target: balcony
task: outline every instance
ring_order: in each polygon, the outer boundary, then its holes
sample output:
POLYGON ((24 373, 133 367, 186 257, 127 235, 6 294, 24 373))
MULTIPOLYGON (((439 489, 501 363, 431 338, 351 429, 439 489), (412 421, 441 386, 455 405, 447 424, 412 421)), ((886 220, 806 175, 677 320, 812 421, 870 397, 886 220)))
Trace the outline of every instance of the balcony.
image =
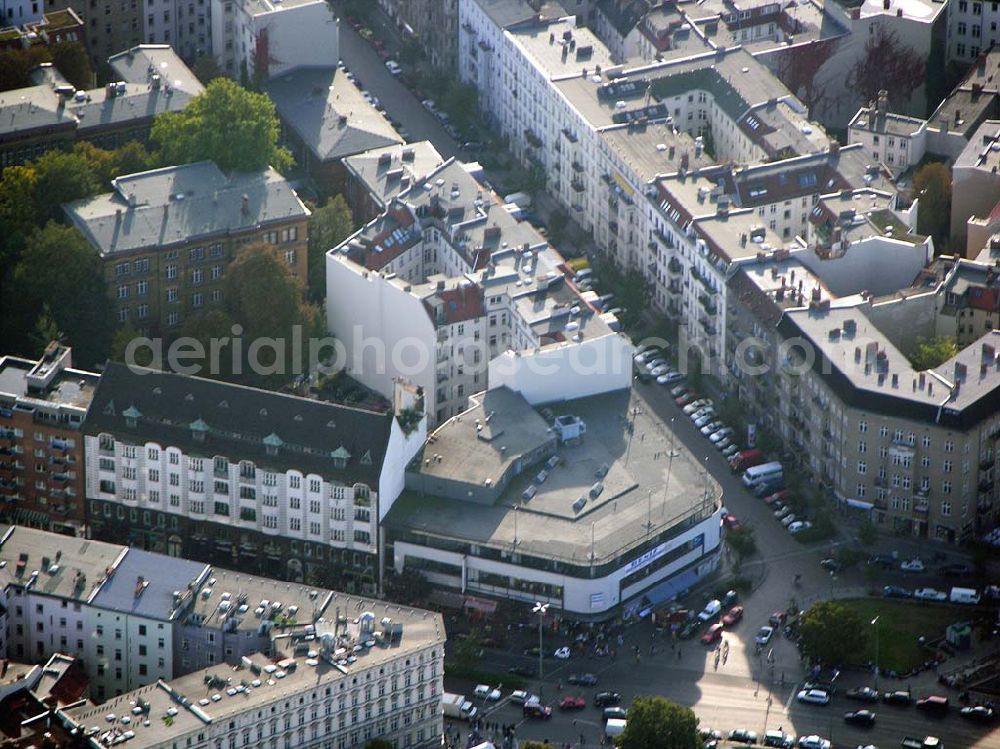
POLYGON ((583 164, 575 160, 571 162, 572 169, 576 172, 581 173, 585 170, 583 164))
POLYGON ((982 455, 979 461, 979 469, 985 470, 989 468, 993 465, 994 461, 994 456, 991 454, 982 455))
POLYGON ((669 292, 676 293, 681 293, 683 287, 679 282, 675 281, 670 281, 667 288, 669 292))
POLYGON ((984 493, 991 492, 994 486, 994 480, 985 478, 980 480, 978 484, 978 488, 979 492, 984 493))
POLYGON ((618 234, 619 226, 617 222, 611 221, 608 225, 609 230, 612 234, 616 235, 618 234))
POLYGON ((576 135, 572 131, 565 127, 561 132, 567 139, 571 143, 577 143, 578 139, 576 135))
POLYGON ((571 181, 571 187, 575 192, 580 193, 584 192, 585 186, 582 180, 575 179, 571 181))
POLYGON ((529 145, 534 148, 540 148, 543 144, 542 139, 533 132, 530 128, 526 128, 524 132, 526 140, 529 145))
POLYGON ((673 276, 678 276, 682 275, 684 268, 683 264, 674 257, 672 257, 668 263, 667 268, 668 273, 673 276))
POLYGON ((701 294, 697 299, 705 311, 710 315, 714 315, 718 312, 718 308, 708 295, 701 294))
MULTIPOLYGON (((675 249, 675 244, 671 241, 669 237, 660 230, 654 230, 653 235, 657 237, 662 244, 668 249, 675 249)), ((683 266, 681 266, 681 272, 683 272, 683 266)))
POLYGON ((926 516, 929 511, 929 503, 927 501, 914 503, 913 508, 913 513, 917 515, 926 516))
POLYGON ((706 317, 702 317, 699 321, 700 325, 707 335, 714 335, 717 333, 717 329, 714 323, 710 319, 706 317))

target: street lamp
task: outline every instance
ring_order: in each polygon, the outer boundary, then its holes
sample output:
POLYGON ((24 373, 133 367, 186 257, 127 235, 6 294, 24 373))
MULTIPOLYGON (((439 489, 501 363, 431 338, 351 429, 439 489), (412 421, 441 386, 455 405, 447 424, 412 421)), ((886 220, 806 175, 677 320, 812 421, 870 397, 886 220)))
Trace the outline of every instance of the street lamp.
POLYGON ((875 689, 877 690, 878 686, 879 666, 879 629, 877 626, 880 616, 880 614, 871 620, 870 624, 875 627, 876 641, 875 668, 875 689))
POLYGON ((543 675, 543 618, 550 604, 544 604, 540 602, 536 602, 531 612, 539 614, 539 644, 538 648, 539 666, 539 680, 543 675))

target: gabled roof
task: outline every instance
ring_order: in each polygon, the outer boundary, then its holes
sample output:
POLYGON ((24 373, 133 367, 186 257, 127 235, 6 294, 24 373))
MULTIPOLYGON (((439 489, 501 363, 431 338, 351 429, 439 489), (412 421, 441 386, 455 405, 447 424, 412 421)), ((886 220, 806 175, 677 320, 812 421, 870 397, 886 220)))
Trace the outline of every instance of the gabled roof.
POLYGON ((108 362, 83 429, 88 434, 108 433, 137 441, 177 447, 190 454, 203 457, 226 456, 230 461, 249 460, 264 469, 311 472, 346 483, 356 481, 377 482, 388 444, 393 415, 201 378, 162 372, 108 362), (351 458, 343 469, 333 462, 343 455, 343 451, 354 457, 370 453, 371 466, 351 458), (137 421, 126 420, 123 411, 133 406, 143 414, 137 421), (194 429, 204 430, 204 438, 194 439, 194 429), (274 453, 275 436, 282 442, 274 453))

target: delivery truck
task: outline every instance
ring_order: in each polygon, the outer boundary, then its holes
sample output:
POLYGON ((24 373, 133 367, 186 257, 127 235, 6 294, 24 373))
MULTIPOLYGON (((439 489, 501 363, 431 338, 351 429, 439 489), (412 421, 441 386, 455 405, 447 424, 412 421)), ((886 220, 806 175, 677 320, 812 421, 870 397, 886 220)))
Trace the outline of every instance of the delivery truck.
POLYGON ((463 695, 448 693, 444 693, 442 697, 442 703, 443 713, 445 717, 461 720, 472 721, 476 716, 478 712, 476 706, 463 695))

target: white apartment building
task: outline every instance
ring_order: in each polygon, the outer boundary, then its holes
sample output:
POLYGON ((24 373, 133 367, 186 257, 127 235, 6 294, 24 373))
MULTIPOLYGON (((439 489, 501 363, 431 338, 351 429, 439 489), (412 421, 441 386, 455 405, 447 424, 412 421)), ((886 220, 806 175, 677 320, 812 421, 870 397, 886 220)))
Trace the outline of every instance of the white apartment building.
POLYGON ((375 412, 174 374, 133 370, 113 363, 106 368, 95 396, 98 406, 85 430, 86 492, 91 533, 95 538, 132 544, 163 553, 259 571, 279 578, 316 583, 335 582, 343 587, 372 591, 379 585, 379 524, 402 487, 402 468, 423 442, 423 425, 417 419, 406 433, 392 413, 375 412))
POLYGON ((1 0, 0 5, 0 27, 15 26, 20 26, 24 24, 41 20, 44 9, 42 0, 1 0))
POLYGON ((144 39, 147 43, 165 44, 171 46, 183 59, 191 61, 203 54, 212 54, 212 40, 211 0, 145 0, 144 39))
POLYGON ((631 378, 630 343, 615 331, 618 321, 590 305, 597 295, 581 295, 568 280, 563 260, 529 224, 517 221, 460 163, 449 160, 390 201, 385 212, 327 255, 327 321, 330 331, 345 348, 348 373, 379 393, 390 394, 399 379, 421 388, 430 422, 439 423, 467 409, 468 395, 504 383, 534 401, 541 398, 559 399, 627 387, 631 378), (574 376, 575 360, 606 363, 606 373, 574 376))
POLYGON ((975 132, 954 163, 952 170, 951 235, 957 246, 965 246, 967 237, 969 221, 986 219, 993 215, 996 206, 1000 199, 1000 120, 986 120, 975 132))
POLYGON ((870 106, 860 108, 848 126, 848 144, 861 143, 866 153, 874 160, 883 165, 895 175, 899 175, 920 163, 926 153, 928 137, 926 120, 901 115, 888 111, 888 98, 885 92, 881 92, 877 102, 870 106))
POLYGON ((982 51, 988 50, 1000 41, 1000 31, 997 26, 1000 21, 1000 3, 989 0, 957 0, 948 3, 947 59, 964 64, 976 60, 982 51))
POLYGON ((321 0, 211 0, 211 51, 216 61, 227 74, 238 78, 245 75, 252 81, 265 81, 299 67, 336 67, 339 60, 339 38, 338 21, 328 3, 321 0))

